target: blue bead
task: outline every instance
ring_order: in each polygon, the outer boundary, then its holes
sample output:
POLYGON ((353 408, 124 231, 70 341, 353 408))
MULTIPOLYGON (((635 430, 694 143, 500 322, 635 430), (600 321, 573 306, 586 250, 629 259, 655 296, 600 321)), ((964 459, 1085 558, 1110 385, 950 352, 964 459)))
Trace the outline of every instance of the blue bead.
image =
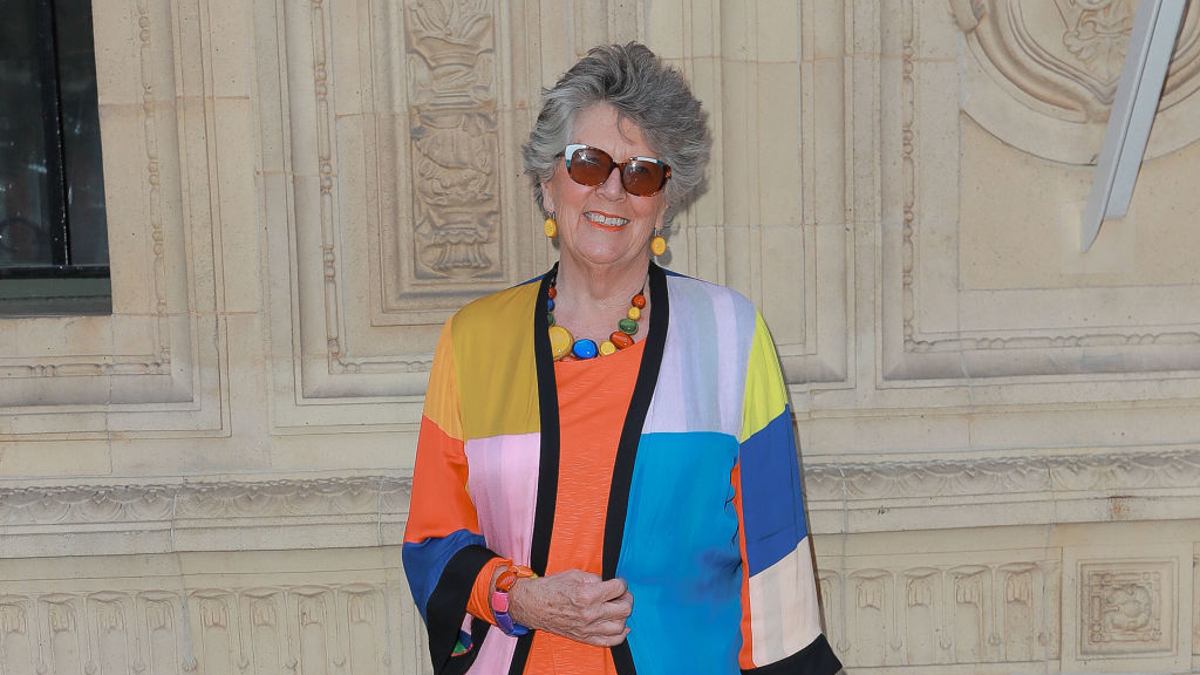
POLYGON ((575 357, 581 359, 589 359, 595 357, 599 351, 596 344, 592 339, 581 339, 574 343, 572 351, 575 357))
POLYGON ((548 297, 547 302, 547 310, 552 312, 555 308, 555 303, 554 299, 548 297))

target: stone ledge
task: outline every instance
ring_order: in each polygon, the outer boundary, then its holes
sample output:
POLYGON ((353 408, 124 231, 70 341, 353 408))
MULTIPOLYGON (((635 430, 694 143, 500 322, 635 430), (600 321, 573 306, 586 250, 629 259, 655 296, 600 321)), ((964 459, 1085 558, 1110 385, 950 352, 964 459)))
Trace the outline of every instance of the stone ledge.
POLYGON ((854 533, 990 526, 1041 525, 1068 523, 1179 520, 1200 512, 1200 449, 1172 451, 1133 449, 1125 453, 1086 454, 899 462, 805 464, 804 476, 811 531, 818 533, 854 533))
POLYGON ((5 542, 3 554, 5 558, 59 556, 139 554, 185 551, 269 550, 363 547, 400 544, 408 509, 411 477, 360 476, 356 477, 259 481, 191 482, 177 484, 37 486, 0 488, 0 522, 5 542))
MULTIPOLYGON (((26 557, 235 550, 278 550, 396 545, 401 544, 411 491, 410 475, 372 475, 364 476, 135 484, 0 487, 0 524, 5 538, 4 557, 26 557)), ((1200 449, 1099 454, 840 464, 807 464, 804 471, 811 531, 818 534, 935 530, 965 527, 1178 520, 1200 511, 1200 449)))

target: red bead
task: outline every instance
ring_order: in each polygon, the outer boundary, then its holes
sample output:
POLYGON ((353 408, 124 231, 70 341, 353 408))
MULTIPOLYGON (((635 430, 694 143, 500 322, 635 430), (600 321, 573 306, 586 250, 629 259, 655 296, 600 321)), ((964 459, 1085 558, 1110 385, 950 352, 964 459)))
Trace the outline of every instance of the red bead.
POLYGON ((553 300, 556 296, 556 290, 555 286, 551 285, 548 290, 548 297, 553 300))
POLYGON ((634 344, 633 338, 625 333, 620 331, 615 331, 610 335, 610 339, 618 349, 624 349, 634 344))
POLYGON ((646 299, 642 293, 637 293, 632 299, 631 304, 636 307, 640 309, 645 307, 646 303, 646 299))

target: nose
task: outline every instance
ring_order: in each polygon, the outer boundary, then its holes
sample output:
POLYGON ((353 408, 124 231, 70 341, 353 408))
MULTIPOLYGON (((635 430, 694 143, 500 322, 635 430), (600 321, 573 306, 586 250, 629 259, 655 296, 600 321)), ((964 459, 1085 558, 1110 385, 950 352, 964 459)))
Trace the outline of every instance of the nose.
POLYGON ((625 193, 621 178, 621 170, 619 166, 614 165, 612 170, 603 184, 597 187, 597 190, 611 199, 618 199, 624 197, 625 193))

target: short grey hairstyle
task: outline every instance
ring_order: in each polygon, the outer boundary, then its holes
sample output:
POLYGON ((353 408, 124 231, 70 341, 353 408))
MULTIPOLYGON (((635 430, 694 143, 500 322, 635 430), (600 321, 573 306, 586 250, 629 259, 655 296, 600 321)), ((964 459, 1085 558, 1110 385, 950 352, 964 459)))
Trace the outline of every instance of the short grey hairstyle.
POLYGON ((542 107, 528 141, 523 147, 524 171, 532 176, 537 204, 545 212, 541 184, 550 180, 565 146, 570 142, 576 115, 582 110, 599 103, 612 104, 620 118, 628 119, 639 127, 649 146, 673 170, 664 190, 668 206, 664 222, 668 224, 676 211, 691 202, 700 193, 711 145, 706 113, 679 71, 665 64, 645 45, 631 41, 625 45, 604 45, 595 47, 560 78, 553 88, 543 91, 542 107))

